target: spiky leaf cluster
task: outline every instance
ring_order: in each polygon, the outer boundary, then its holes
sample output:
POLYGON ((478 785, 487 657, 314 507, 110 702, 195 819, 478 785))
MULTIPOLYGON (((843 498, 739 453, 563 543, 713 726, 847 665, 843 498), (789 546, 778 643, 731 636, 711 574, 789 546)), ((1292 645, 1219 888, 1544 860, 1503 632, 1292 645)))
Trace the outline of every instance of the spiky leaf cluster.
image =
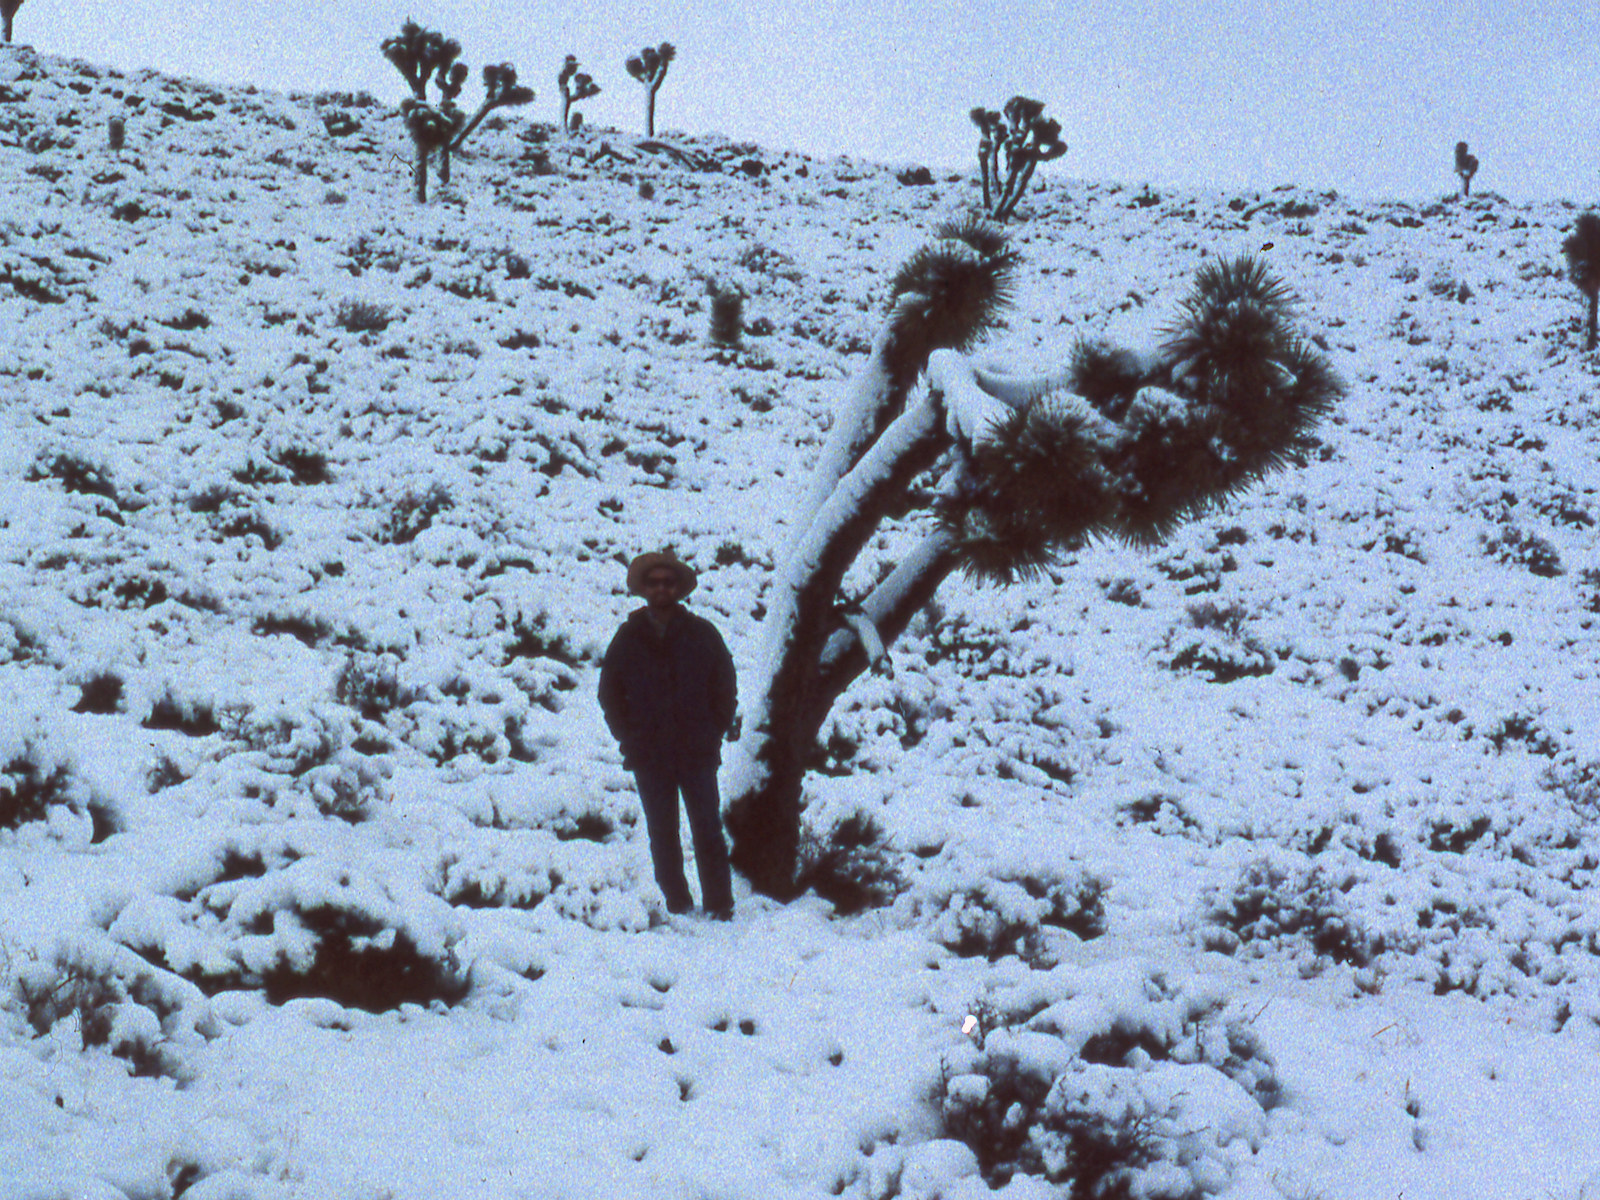
POLYGON ((415 98, 409 98, 401 102, 400 110, 407 129, 420 153, 424 154, 445 149, 449 144, 462 123, 463 115, 457 109, 448 112, 415 98))
POLYGON ((457 95, 467 75, 466 67, 456 62, 461 53, 461 44, 435 31, 424 29, 408 19, 402 27, 400 34, 382 41, 382 53, 400 71, 417 99, 426 100, 426 86, 432 80, 447 101, 457 95))
POLYGON ((1581 214, 1576 220, 1573 233, 1563 240, 1563 251, 1566 259, 1569 277, 1575 286, 1586 296, 1600 295, 1600 214, 1591 211, 1581 214))
POLYGON ((966 349, 995 325, 1012 302, 1012 272, 1019 256, 1008 248, 1006 234, 979 218, 965 218, 941 223, 934 231, 934 239, 914 253, 897 271, 890 282, 891 372, 897 383, 909 384, 925 367, 932 351, 943 348, 966 349))
POLYGON ((1047 567, 1058 552, 1094 535, 1111 535, 1146 544, 1164 539, 1182 521, 1283 464, 1300 447, 1311 426, 1325 414, 1342 391, 1328 364, 1296 331, 1287 290, 1257 260, 1248 257, 1203 268, 1171 329, 1159 359, 1143 372, 1133 356, 1102 346, 1078 346, 1070 381, 1091 407, 1047 395, 1020 411, 973 452, 965 482, 937 506, 942 524, 955 535, 964 566, 973 576, 1007 583, 1047 567))
POLYGON ((670 43, 664 42, 658 47, 645 47, 639 55, 628 58, 625 63, 625 69, 633 78, 653 87, 659 86, 676 54, 675 47, 670 43))
POLYGON ((511 62, 484 66, 482 76, 486 97, 482 109, 487 110, 496 108, 518 106, 529 103, 535 98, 533 89, 518 84, 518 71, 511 62))

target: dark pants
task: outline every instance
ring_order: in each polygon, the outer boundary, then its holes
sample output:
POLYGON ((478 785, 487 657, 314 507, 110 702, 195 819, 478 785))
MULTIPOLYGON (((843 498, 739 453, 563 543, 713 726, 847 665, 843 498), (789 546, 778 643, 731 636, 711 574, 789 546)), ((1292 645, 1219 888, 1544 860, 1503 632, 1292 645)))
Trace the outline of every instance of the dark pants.
POLYGON ((670 911, 686 911, 693 904, 685 877, 679 833, 679 798, 680 790, 692 833, 704 908, 711 911, 731 909, 733 902, 728 854, 722 830, 716 764, 683 768, 659 765, 636 766, 634 774, 647 824, 656 879, 670 911))

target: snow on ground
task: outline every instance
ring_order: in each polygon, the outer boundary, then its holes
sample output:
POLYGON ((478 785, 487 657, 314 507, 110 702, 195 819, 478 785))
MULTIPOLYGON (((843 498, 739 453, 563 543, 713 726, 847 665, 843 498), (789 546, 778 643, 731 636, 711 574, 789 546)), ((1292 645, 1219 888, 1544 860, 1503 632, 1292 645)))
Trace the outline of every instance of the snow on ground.
POLYGON ((1173 194, 1054 177, 1023 204, 1016 308, 983 352, 1016 369, 1054 366, 1080 335, 1148 345, 1207 255, 1261 252, 1286 279, 1349 392, 1310 456, 1151 551, 1088 546, 1039 583, 1000 591, 953 582, 893 651, 895 675, 863 678, 828 723, 828 765, 808 785, 813 828, 864 811, 882 823, 899 895, 851 917, 814 895, 786 907, 746 895, 731 927, 663 915, 630 787, 592 701, 598 651, 627 610, 622 563, 668 543, 703 572, 696 600, 749 668, 767 575, 832 404, 875 333, 890 272, 975 190, 966 176, 907 185, 890 168, 677 136, 678 159, 602 129, 567 144, 521 115, 487 124, 426 207, 413 203, 399 118, 360 97, 282 97, 5 50, 0 51, 0 422, 0 963, 0 1197, 945 1196, 1091 1194, 1087 1162, 1131 1195, 1265 1197, 1583 1197, 1600 1188, 1595 1057, 1600 1038, 1596 703, 1595 384, 1559 249, 1576 209, 1484 195, 1423 206, 1321 193, 1173 194), (709 288, 741 291, 747 335, 734 350, 707 341, 709 288), (105 148, 109 116, 127 118, 127 148, 105 148))

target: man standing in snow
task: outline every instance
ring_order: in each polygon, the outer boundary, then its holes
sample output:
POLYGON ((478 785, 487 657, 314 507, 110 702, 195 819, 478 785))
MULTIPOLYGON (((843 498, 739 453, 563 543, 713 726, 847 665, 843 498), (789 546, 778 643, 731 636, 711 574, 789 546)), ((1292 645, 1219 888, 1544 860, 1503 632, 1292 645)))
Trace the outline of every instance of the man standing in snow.
POLYGON ((633 611, 611 641, 602 664, 598 697, 608 726, 620 744, 625 766, 633 772, 648 827, 656 878, 670 913, 684 913, 693 907, 683 867, 678 818, 680 791, 692 833, 705 911, 724 921, 733 915, 731 876, 722 826, 717 779, 721 742, 733 723, 736 701, 735 666, 720 634, 711 623, 686 611, 680 602, 697 584, 696 572, 670 554, 652 552, 635 557, 627 571, 628 592, 644 598, 647 606, 633 611))

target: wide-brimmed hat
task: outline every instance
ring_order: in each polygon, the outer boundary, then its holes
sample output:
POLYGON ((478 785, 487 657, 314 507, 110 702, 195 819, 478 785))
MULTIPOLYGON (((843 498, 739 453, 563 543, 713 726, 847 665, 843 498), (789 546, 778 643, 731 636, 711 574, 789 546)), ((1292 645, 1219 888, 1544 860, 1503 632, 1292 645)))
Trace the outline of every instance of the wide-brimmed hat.
POLYGON ((627 573, 627 587, 631 595, 643 596, 645 579, 652 570, 663 568, 671 569, 679 578, 679 596, 685 596, 694 590, 697 582, 696 572, 673 555, 665 552, 649 552, 638 555, 630 562, 627 573))

